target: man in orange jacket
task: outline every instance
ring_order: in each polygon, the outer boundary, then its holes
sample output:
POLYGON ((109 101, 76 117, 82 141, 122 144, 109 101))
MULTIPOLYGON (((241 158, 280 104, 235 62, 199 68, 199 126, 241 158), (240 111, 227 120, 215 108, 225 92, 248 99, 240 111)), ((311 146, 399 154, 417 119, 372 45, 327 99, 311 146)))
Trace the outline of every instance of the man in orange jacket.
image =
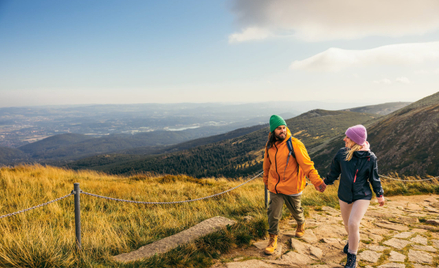
POLYGON ((265 186, 270 192, 270 199, 268 211, 268 218, 270 241, 264 252, 271 255, 277 247, 277 241, 279 230, 278 224, 281 217, 284 202, 297 223, 296 237, 303 237, 305 230, 305 220, 301 203, 301 195, 306 185, 306 176, 318 191, 324 192, 326 186, 320 177, 311 160, 303 143, 299 140, 293 137, 284 120, 279 115, 272 115, 270 119, 270 132, 265 151, 263 167, 264 173, 263 179, 265 186), (291 138, 293 154, 289 155, 291 151, 286 142, 291 138))

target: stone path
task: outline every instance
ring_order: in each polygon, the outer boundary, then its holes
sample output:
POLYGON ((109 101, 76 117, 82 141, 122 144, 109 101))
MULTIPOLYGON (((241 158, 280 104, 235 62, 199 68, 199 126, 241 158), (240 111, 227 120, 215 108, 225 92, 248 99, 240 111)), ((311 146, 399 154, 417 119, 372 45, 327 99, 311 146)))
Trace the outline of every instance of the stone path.
MULTIPOLYGON (((360 232, 361 233, 357 267, 400 268, 410 267, 415 268, 439 268, 439 195, 425 195, 421 196, 411 196, 389 197, 384 207, 380 207, 373 201, 361 223, 360 232)), ((304 237, 300 239, 294 238, 295 228, 294 221, 285 221, 281 223, 279 250, 272 256, 263 255, 263 251, 269 240, 255 241, 251 247, 241 249, 237 248, 231 253, 224 256, 211 268, 266 267, 309 267, 322 268, 343 267, 347 255, 342 253, 347 237, 339 211, 329 207, 323 207, 322 211, 313 211, 307 221, 307 229, 304 237)))
POLYGON ((186 230, 179 233, 147 245, 142 247, 135 251, 114 256, 114 259, 120 262, 129 262, 144 258, 150 257, 156 254, 165 253, 181 245, 189 243, 197 239, 198 238, 214 232, 229 225, 235 224, 235 221, 222 217, 218 216, 206 220, 186 230))

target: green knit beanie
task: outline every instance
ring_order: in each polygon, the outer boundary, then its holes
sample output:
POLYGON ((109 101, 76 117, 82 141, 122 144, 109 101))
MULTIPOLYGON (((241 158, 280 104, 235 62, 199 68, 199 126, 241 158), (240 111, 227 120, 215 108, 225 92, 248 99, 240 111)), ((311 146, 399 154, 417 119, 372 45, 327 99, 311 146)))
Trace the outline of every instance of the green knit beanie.
POLYGON ((277 115, 272 115, 269 122, 270 124, 270 132, 272 132, 278 127, 282 125, 288 126, 287 125, 283 118, 277 115))

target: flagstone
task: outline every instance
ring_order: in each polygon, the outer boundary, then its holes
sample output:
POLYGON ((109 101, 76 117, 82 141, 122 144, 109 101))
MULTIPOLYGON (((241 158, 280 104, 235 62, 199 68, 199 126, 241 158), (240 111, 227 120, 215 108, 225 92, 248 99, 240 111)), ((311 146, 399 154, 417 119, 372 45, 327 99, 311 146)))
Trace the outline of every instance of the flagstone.
POLYGON ((322 209, 323 211, 336 214, 339 215, 341 214, 340 210, 335 209, 331 207, 325 206, 323 206, 322 209))
POLYGON ((439 232, 439 227, 437 227, 430 225, 417 225, 418 228, 421 228, 426 230, 435 232, 439 232))
POLYGON ((380 242, 383 238, 382 236, 373 234, 366 232, 366 230, 361 230, 360 233, 360 240, 369 240, 375 242, 373 243, 377 243, 380 242))
POLYGON ((414 217, 398 216, 394 217, 393 217, 389 220, 392 222, 406 224, 412 224, 419 223, 419 222, 418 218, 414 217))
POLYGON ((427 207, 425 208, 428 212, 435 213, 439 213, 439 210, 431 207, 427 207))
POLYGON ((431 240, 433 244, 433 246, 439 249, 439 240, 431 240))
POLYGON ((418 205, 412 203, 408 203, 406 207, 406 209, 417 211, 422 210, 422 208, 418 205))
POLYGON ((404 268, 406 267, 405 264, 393 263, 389 263, 385 264, 378 266, 378 268, 404 268))
POLYGON ((415 228, 411 230, 411 232, 418 233, 424 233, 428 231, 424 229, 415 228))
POLYGON ((373 263, 376 263, 382 254, 383 253, 378 253, 374 251, 370 250, 366 250, 358 254, 358 258, 361 260, 366 261, 373 263))
MULTIPOLYGON (((373 229, 369 229, 368 231, 373 234, 380 235, 388 235, 388 233, 389 235, 389 230, 384 229, 380 228, 371 228, 373 229)), ((394 232, 392 231, 390 231, 390 232, 394 232)))
POLYGON ((374 251, 381 252, 387 249, 389 249, 388 247, 376 245, 368 245, 367 248, 374 251))
POLYGON ((338 249, 343 249, 346 243, 345 241, 338 238, 323 238, 322 240, 323 242, 328 244, 338 249))
POLYGON ((291 247, 297 251, 298 253, 303 254, 307 254, 309 250, 310 245, 300 241, 294 238, 292 238, 291 241, 291 247))
POLYGON ((268 241, 268 239, 266 240, 258 241, 253 243, 253 246, 257 247, 258 249, 263 250, 267 247, 269 239, 268 241))
POLYGON ((309 264, 313 262, 313 260, 306 255, 297 253, 295 252, 290 252, 288 253, 283 255, 279 261, 270 261, 270 263, 277 264, 282 264, 297 265, 302 266, 300 265, 305 265, 309 264))
MULTIPOLYGON (((427 265, 415 264, 414 263, 413 268, 435 268, 435 267, 427 265)), ((438 268, 439 268, 439 266, 437 267, 438 268)))
POLYGON ((318 242, 318 238, 315 235, 313 231, 313 230, 308 229, 304 232, 306 233, 300 238, 302 239, 306 242, 312 244, 312 243, 316 243, 318 242))
POLYGON ((408 238, 416 233, 412 232, 403 232, 401 233, 400 233, 394 236, 396 238, 408 238))
POLYGON ((310 254, 315 257, 319 259, 321 259, 323 255, 323 251, 319 248, 312 246, 311 246, 309 250, 310 250, 310 254))
POLYGON ((342 238, 347 236, 347 234, 345 228, 339 225, 329 225, 323 224, 312 230, 313 231, 319 239, 326 238, 342 238))
POLYGON ((226 267, 229 268, 252 268, 256 267, 259 268, 272 268, 277 267, 259 260, 247 260, 249 261, 239 262, 234 262, 226 263, 226 267))
POLYGON ((384 244, 398 249, 402 249, 410 243, 409 241, 399 239, 395 238, 393 238, 385 242, 384 243, 384 244))
POLYGON ((439 203, 439 200, 437 198, 433 197, 427 197, 429 198, 425 198, 424 201, 431 203, 439 203))
POLYGON ((413 217, 422 218, 428 216, 428 214, 422 213, 412 213, 408 214, 408 216, 413 217))
POLYGON ((392 262, 404 262, 406 258, 407 257, 403 254, 393 251, 391 251, 390 254, 390 256, 388 260, 392 262))
POLYGON ((426 246, 414 245, 413 248, 419 250, 432 252, 436 252, 437 251, 434 247, 430 246, 426 246))
POLYGON ((406 231, 410 229, 407 226, 395 224, 387 223, 381 223, 379 222, 374 224, 380 227, 392 230, 399 231, 406 231))
POLYGON ((415 237, 410 240, 412 242, 414 242, 420 244, 427 245, 428 243, 427 238, 423 237, 419 235, 415 237))
POLYGON ((421 251, 418 251, 410 249, 408 255, 410 263, 411 262, 413 262, 425 264, 431 264, 433 260, 433 257, 429 254, 425 252, 421 251))

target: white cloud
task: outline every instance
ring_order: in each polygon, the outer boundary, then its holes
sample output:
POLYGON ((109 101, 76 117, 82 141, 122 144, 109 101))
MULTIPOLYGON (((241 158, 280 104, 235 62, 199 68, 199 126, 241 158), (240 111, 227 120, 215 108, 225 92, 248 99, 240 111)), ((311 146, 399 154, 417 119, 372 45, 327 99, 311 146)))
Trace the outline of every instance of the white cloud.
POLYGON ((415 1, 403 0, 371 0, 367 1, 351 0, 334 0, 330 1, 312 0, 250 0, 232 0, 232 12, 236 14, 236 22, 243 31, 230 35, 229 42, 239 42, 262 39, 275 36, 293 35, 299 39, 307 41, 318 41, 344 39, 356 39, 371 36, 384 36, 397 37, 409 35, 421 35, 439 29, 439 0, 419 0, 415 1), (265 34, 251 34, 256 29, 264 29, 265 34))
POLYGON ((406 84, 409 84, 410 82, 410 80, 406 77, 399 77, 394 81, 406 84))
POLYGON ((432 70, 417 70, 414 72, 415 74, 424 75, 439 74, 439 67, 438 69, 432 70))
POLYGON ((428 61, 432 61, 439 60, 439 42, 431 42, 427 43, 416 43, 389 45, 366 50, 348 50, 336 48, 331 48, 325 51, 303 60, 299 60, 295 61, 290 65, 290 69, 295 70, 318 71, 331 71, 336 72, 348 68, 361 66, 380 65, 405 65, 421 63, 428 61))
POLYGON ((236 33, 229 36, 229 43, 235 43, 252 40, 259 40, 264 39, 270 36, 271 36, 271 34, 269 30, 255 27, 250 27, 245 29, 240 33, 236 33))
POLYGON ((388 85, 392 84, 392 81, 390 79, 384 78, 386 79, 377 80, 373 81, 373 83, 380 84, 388 85))
POLYGON ((387 78, 382 79, 378 80, 374 80, 373 83, 378 84, 386 85, 390 85, 394 83, 395 82, 407 84, 411 83, 410 82, 410 80, 406 77, 399 77, 395 79, 394 82, 391 79, 387 78))

